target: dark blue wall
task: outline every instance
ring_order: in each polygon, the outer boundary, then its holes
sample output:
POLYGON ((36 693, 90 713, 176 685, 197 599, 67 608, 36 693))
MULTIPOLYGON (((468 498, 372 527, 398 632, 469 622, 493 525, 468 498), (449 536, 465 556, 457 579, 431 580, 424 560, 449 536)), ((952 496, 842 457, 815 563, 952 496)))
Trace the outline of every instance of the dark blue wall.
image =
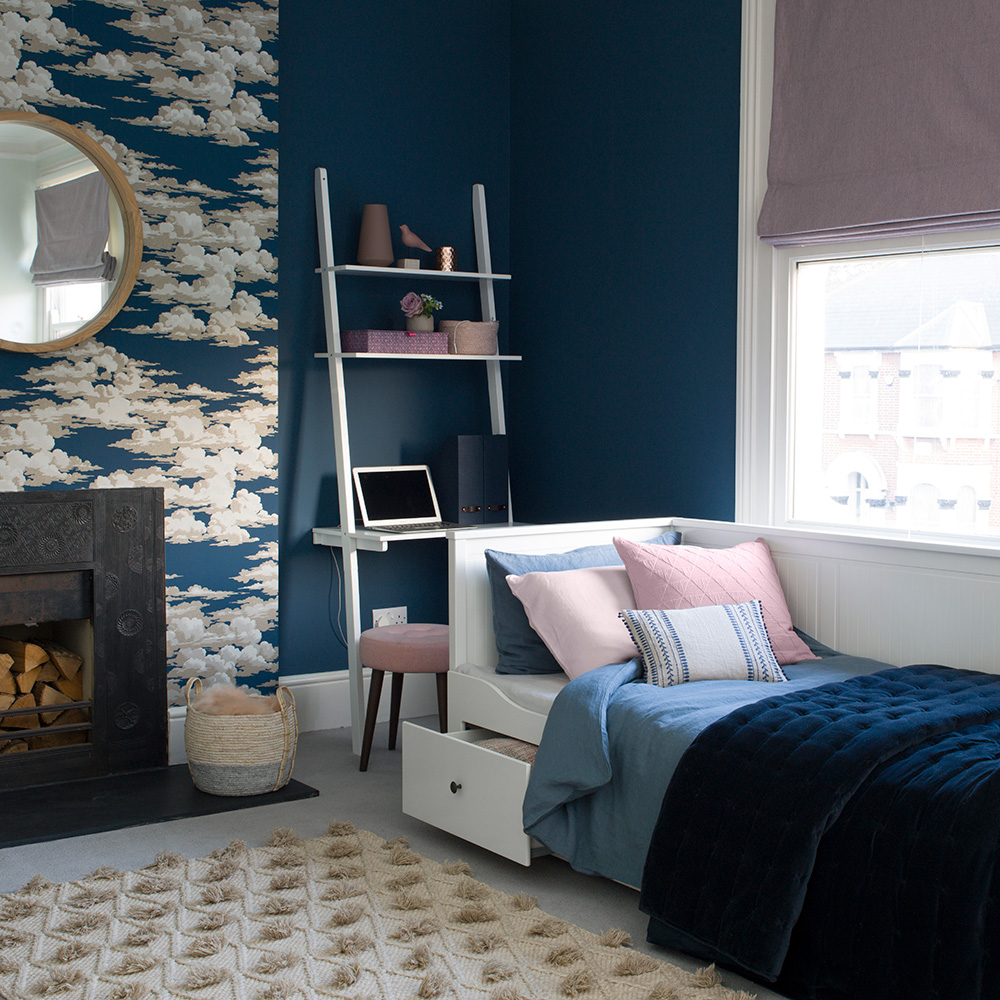
MULTIPOLYGON (((513 273, 510 291, 500 288, 501 346, 525 357, 508 368, 508 418, 515 517, 536 522, 667 514, 731 518, 734 506, 737 222, 740 2, 515 0, 418 2, 298 0, 282 7, 280 223, 281 663, 284 674, 346 666, 346 654, 332 638, 327 609, 338 600, 328 551, 311 545, 311 528, 337 521, 332 432, 326 366, 311 356, 324 347, 313 200, 313 168, 328 167, 337 260, 353 262, 363 203, 387 202, 393 228, 405 221, 431 245, 455 244, 461 267, 472 267, 471 184, 486 184, 494 269, 513 273)), ((483 373, 478 365, 365 361, 347 371, 354 464, 427 460, 448 433, 482 433, 490 427, 483 373)), ((437 541, 393 545, 387 554, 360 554, 364 625, 372 607, 407 604, 411 620, 446 620, 445 546, 437 541)), ((399 325, 397 303, 410 282, 355 281, 341 296, 341 326, 399 325)), ((476 289, 412 285, 446 299, 442 316, 478 315, 476 289)))
POLYGON ((515 515, 526 520, 551 521, 667 514, 732 519, 734 508, 739 101, 741 9, 740 0, 634 0, 606 3, 514 0, 512 5, 511 144, 511 349, 526 357, 511 374, 509 426, 515 515))
MULTIPOLYGON (((455 245, 460 269, 476 269, 470 192, 474 183, 485 184, 494 269, 509 269, 509 100, 510 16, 508 0, 442 0, 438 2, 350 0, 296 0, 281 7, 279 392, 280 398, 280 562, 281 670, 285 674, 346 667, 346 654, 330 630, 339 592, 329 550, 311 544, 312 527, 338 523, 334 451, 327 366, 312 356, 325 348, 313 191, 314 167, 328 169, 336 262, 355 263, 361 212, 365 202, 387 203, 394 236, 404 222, 432 246, 455 245)), ((490 431, 484 367, 476 363, 349 362, 346 376, 353 465, 428 461, 448 434, 490 431)), ((407 605, 411 621, 447 621, 446 547, 443 541, 396 543, 386 554, 360 553, 362 623, 371 624, 371 607, 407 605)), ((430 292, 444 302, 441 317, 466 318, 480 315, 477 286, 402 279, 343 279, 340 300, 342 328, 403 327, 398 302, 407 291, 430 292)), ((508 323, 507 287, 497 297, 503 347, 508 323)))

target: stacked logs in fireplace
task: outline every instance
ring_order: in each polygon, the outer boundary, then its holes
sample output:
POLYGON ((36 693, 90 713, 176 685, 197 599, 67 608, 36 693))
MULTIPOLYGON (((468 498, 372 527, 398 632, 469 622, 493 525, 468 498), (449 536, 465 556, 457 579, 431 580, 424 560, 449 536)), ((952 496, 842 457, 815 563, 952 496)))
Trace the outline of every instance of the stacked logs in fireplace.
POLYGON ((85 697, 82 655, 51 641, 29 642, 0 635, 0 710, 5 713, 0 731, 0 754, 88 743, 91 726, 91 701, 85 697))

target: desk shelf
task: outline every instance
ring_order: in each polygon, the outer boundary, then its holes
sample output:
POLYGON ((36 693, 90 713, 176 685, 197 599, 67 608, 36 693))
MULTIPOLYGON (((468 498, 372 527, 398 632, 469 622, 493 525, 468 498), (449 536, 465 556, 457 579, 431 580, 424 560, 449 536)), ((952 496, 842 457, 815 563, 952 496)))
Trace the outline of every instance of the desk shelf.
POLYGON ((343 549, 353 546, 361 550, 383 552, 387 551, 388 544, 394 542, 423 540, 447 537, 447 529, 405 532, 381 532, 370 529, 357 528, 350 532, 343 531, 338 527, 317 527, 312 530, 313 543, 343 549))
POLYGON ((352 544, 359 550, 386 552, 389 543, 444 538, 458 533, 463 534, 485 530, 495 531, 499 528, 521 526, 515 523, 508 522, 499 524, 495 523, 451 529, 441 529, 422 531, 392 532, 381 532, 372 529, 356 528, 351 532, 342 531, 339 526, 327 527, 317 527, 312 530, 313 544, 339 548, 352 544))

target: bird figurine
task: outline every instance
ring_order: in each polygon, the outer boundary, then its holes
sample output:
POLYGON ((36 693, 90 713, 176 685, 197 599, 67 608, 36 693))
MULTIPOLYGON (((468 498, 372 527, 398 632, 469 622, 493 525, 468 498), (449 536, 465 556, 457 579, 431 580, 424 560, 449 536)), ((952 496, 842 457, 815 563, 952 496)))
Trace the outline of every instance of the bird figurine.
POLYGON ((406 224, 400 225, 401 237, 402 242, 408 247, 421 249, 425 251, 430 252, 432 248, 412 232, 406 224))

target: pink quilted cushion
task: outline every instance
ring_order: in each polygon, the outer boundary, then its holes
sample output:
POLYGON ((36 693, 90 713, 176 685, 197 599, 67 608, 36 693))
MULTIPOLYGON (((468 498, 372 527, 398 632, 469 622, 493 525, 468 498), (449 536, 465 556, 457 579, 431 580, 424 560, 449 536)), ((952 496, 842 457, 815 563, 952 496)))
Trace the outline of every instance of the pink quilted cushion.
POLYGON ((762 539, 743 543, 727 549, 711 549, 694 546, 652 546, 615 537, 614 544, 626 568, 639 610, 665 610, 747 602, 757 599, 761 600, 764 620, 775 657, 782 665, 817 658, 793 631, 791 618, 767 544, 762 539))
POLYGON ((447 625, 432 623, 409 623, 401 625, 382 626, 362 631, 359 643, 359 658, 362 665, 374 669, 398 673, 419 672, 443 673, 449 670, 449 629, 447 625))
POLYGON ((619 611, 632 607, 634 599, 628 575, 621 565, 506 576, 506 580, 512 592, 523 605, 529 622, 566 674, 572 679, 599 666, 627 661, 635 656, 635 647, 618 617, 619 611))

